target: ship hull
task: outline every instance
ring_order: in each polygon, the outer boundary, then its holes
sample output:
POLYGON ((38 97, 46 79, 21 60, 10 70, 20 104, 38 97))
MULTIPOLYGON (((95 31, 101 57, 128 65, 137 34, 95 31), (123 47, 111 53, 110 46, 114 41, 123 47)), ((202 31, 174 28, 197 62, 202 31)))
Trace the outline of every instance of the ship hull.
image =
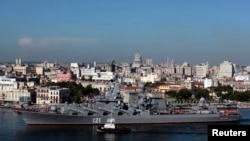
POLYGON ((107 129, 102 127, 104 126, 99 126, 99 128, 98 126, 96 130, 100 133, 127 133, 131 132, 131 129, 130 128, 119 126, 121 127, 117 127, 114 129, 107 129))
MULTIPOLYGON (((240 120, 241 116, 239 115, 234 115, 222 116, 219 114, 168 114, 164 115, 125 115, 121 116, 117 115, 113 117, 116 119, 116 124, 158 124, 179 123, 201 123, 222 122, 236 122, 240 120)), ((110 116, 86 116, 72 115, 58 114, 50 113, 34 112, 22 110, 17 110, 19 111, 16 111, 28 125, 97 125, 104 124, 108 117, 110 116)))

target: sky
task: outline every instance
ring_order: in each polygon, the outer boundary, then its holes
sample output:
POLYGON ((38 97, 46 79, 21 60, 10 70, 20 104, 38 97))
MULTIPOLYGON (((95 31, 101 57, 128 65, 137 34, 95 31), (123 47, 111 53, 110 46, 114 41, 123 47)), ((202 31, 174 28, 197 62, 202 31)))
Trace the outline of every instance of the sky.
POLYGON ((149 59, 153 59, 154 64, 164 63, 169 59, 173 59, 176 64, 181 64, 186 61, 192 65, 207 62, 212 65, 218 65, 224 61, 230 61, 239 65, 250 65, 250 1, 246 0, 142 0, 48 0, 0 0, 0 62, 9 61, 13 61, 17 58, 27 61, 85 62, 106 62, 110 60, 114 60, 118 63, 127 62, 133 62, 135 54, 139 52, 143 60, 149 59))

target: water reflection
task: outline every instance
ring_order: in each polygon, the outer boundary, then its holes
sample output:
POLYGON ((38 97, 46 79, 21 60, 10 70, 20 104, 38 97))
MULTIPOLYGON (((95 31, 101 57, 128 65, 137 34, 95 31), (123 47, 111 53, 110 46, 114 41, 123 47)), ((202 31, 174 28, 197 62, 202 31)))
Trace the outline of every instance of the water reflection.
POLYGON ((86 136, 92 135, 92 128, 86 128, 75 126, 26 126, 26 128, 21 132, 20 133, 18 138, 21 138, 22 140, 39 139, 37 140, 41 139, 42 140, 47 139, 47 141, 52 140, 59 140, 57 139, 63 140, 67 140, 67 138, 73 138, 71 139, 77 138, 81 139, 86 136))
POLYGON ((104 134, 104 140, 109 141, 115 141, 115 139, 116 135, 112 133, 113 134, 104 134))
POLYGON ((15 139, 17 141, 29 141, 33 140, 40 141, 54 141, 58 140, 69 141, 114 141, 120 140, 120 136, 124 136, 120 134, 115 134, 109 133, 111 134, 102 133, 98 133, 96 130, 96 126, 46 126, 42 125, 44 126, 26 126, 26 128, 20 132, 19 131, 15 139))

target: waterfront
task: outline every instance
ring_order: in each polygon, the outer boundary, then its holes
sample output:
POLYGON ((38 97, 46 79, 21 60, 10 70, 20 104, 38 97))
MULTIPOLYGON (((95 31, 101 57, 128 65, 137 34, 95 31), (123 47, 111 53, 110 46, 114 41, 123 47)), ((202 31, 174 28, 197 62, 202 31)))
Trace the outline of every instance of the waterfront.
MULTIPOLYGON (((41 141, 72 141, 70 140, 77 141, 123 141, 127 140, 134 141, 138 141, 142 140, 145 141, 166 141, 164 140, 173 141, 181 141, 184 139, 187 141, 207 141, 207 124, 190 124, 152 125, 137 125, 129 126, 132 130, 132 132, 128 134, 100 134, 96 132, 96 126, 27 126, 21 118, 15 113, 11 109, 5 108, 0 108, 0 140, 9 141, 34 141, 32 140, 41 141)), ((245 124, 250 125, 250 109, 241 109, 240 111, 242 114, 242 120, 238 123, 233 124, 245 124)))

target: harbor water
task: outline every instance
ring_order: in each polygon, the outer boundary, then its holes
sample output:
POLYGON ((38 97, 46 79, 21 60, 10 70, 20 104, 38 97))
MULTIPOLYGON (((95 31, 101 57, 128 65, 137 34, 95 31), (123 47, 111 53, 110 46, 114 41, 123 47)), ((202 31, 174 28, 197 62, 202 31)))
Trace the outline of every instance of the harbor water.
MULTIPOLYGON (((8 108, 0 108, 0 141, 63 141, 129 141, 184 141, 207 141, 207 123, 199 123, 193 124, 189 123, 181 124, 167 124, 159 125, 161 124, 145 125, 129 125, 132 131, 132 132, 124 134, 116 134, 108 133, 101 134, 96 131, 96 126, 69 126, 49 125, 42 125, 36 126, 32 125, 26 125, 24 121, 14 112, 8 108)), ((228 124, 239 124, 250 125, 250 109, 239 109, 242 115, 242 119, 236 123, 225 123, 228 124)))

